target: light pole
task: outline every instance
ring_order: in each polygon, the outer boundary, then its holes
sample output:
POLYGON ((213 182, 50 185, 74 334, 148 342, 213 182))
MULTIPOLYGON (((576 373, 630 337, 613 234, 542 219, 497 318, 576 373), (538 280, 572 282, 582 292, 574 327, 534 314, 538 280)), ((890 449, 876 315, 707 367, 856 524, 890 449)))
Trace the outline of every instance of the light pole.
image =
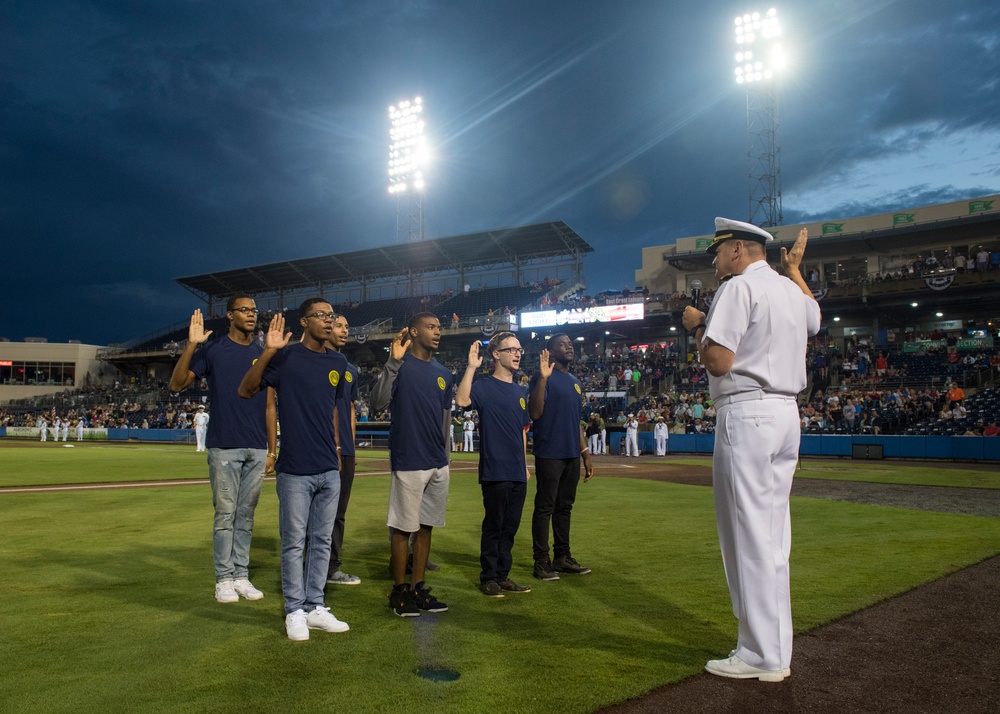
POLYGON ((765 13, 754 12, 735 17, 735 78, 738 84, 745 86, 747 93, 748 169, 748 221, 765 228, 782 225, 780 165, 778 78, 786 62, 781 38, 782 32, 776 9, 772 8, 765 13))
POLYGON ((424 239, 423 197, 425 186, 424 171, 428 157, 426 138, 424 134, 424 105, 420 96, 412 100, 405 100, 389 107, 390 129, 390 141, 388 171, 389 183, 387 191, 396 198, 397 219, 396 224, 396 242, 420 241, 424 239))

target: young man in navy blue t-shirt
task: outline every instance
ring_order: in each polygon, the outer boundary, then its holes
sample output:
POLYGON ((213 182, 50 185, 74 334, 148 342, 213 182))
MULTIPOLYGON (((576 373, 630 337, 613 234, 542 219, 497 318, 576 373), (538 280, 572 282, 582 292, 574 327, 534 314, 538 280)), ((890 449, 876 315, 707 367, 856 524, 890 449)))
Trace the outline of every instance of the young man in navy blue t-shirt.
POLYGON ((418 313, 411 318, 407 327, 399 332, 390 347, 390 356, 372 395, 372 408, 377 412, 389 406, 391 410, 390 449, 390 468, 392 472, 387 523, 390 529, 391 556, 390 563, 394 584, 389 606, 399 616, 418 616, 420 611, 443 612, 449 608, 433 596, 424 583, 433 526, 444 526, 449 482, 449 454, 447 449, 452 399, 453 374, 432 357, 440 342, 441 327, 437 317, 430 313, 418 313), (406 567, 408 544, 412 533, 413 540, 412 588, 406 581, 406 567))
MULTIPOLYGON (((358 368, 349 362, 344 376, 345 386, 342 397, 338 400, 337 407, 340 451, 340 479, 341 485, 336 518, 332 536, 331 553, 327 579, 328 583, 342 585, 358 585, 361 581, 359 577, 347 573, 341 570, 342 562, 341 556, 346 522, 346 513, 349 503, 355 472, 355 442, 356 420, 355 405, 359 398, 358 385, 358 368)), ((345 316, 341 314, 334 319, 333 330, 328 346, 341 354, 349 334, 349 323, 345 316)))
POLYGON ((533 453, 535 457, 536 492, 532 521, 533 553, 535 562, 534 576, 544 581, 559 580, 558 572, 587 574, 591 569, 581 566, 572 556, 570 545, 570 530, 571 514, 580 477, 581 455, 585 469, 585 483, 593 476, 594 470, 581 421, 582 403, 582 384, 568 369, 575 355, 572 340, 562 333, 550 336, 540 356, 540 368, 529 383, 529 412, 533 422, 533 453), (553 560, 549 560, 548 539, 550 522, 553 536, 553 560))
POLYGON ((281 312, 272 319, 261 356, 245 375, 239 387, 240 397, 249 398, 262 389, 272 387, 278 395, 278 414, 281 425, 281 448, 276 466, 281 544, 281 571, 288 638, 295 640, 308 640, 310 628, 336 632, 349 630, 347 624, 338 620, 324 604, 324 588, 329 565, 331 542, 340 489, 337 402, 344 392, 347 361, 341 354, 325 347, 332 333, 335 315, 329 303, 320 297, 304 301, 298 311, 303 334, 300 342, 288 345, 291 333, 284 333, 285 320, 281 312))
POLYGON ((480 589, 488 597, 504 597, 505 592, 530 592, 530 588, 519 585, 509 578, 512 561, 512 547, 521 519, 529 475, 526 463, 526 430, 529 424, 527 408, 527 390, 513 379, 524 351, 516 337, 511 332, 500 332, 493 336, 485 352, 495 360, 492 376, 474 381, 474 377, 483 362, 478 340, 470 346, 467 367, 456 393, 456 405, 461 408, 473 407, 479 414, 480 438, 479 482, 481 486, 485 513, 482 525, 480 589))
POLYGON ((188 341, 175 366, 169 384, 170 391, 175 393, 187 388, 197 379, 207 379, 213 418, 209 420, 206 442, 214 511, 213 544, 216 581, 215 600, 224 603, 237 602, 240 596, 250 600, 259 600, 265 595, 249 581, 248 568, 254 517, 265 473, 272 470, 276 459, 277 432, 273 389, 269 389, 248 400, 241 400, 237 392, 241 378, 263 351, 253 338, 258 313, 254 300, 246 295, 235 295, 228 300, 226 308, 230 326, 227 334, 210 341, 211 330, 205 331, 201 310, 195 310, 190 320, 188 341))

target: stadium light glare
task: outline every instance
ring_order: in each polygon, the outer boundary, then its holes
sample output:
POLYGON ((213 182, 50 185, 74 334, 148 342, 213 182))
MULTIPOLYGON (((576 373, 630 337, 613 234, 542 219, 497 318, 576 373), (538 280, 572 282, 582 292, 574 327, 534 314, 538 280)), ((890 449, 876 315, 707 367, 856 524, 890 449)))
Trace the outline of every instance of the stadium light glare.
POLYGON ((422 173, 430 159, 430 153, 424 133, 426 125, 422 118, 424 107, 421 96, 410 100, 404 100, 389 107, 390 130, 389 134, 390 140, 388 170, 389 182, 389 192, 393 194, 405 192, 411 187, 416 190, 421 190, 426 186, 422 173))
POLYGON ((772 8, 762 15, 760 12, 748 13, 735 19, 735 40, 737 51, 734 56, 737 66, 744 66, 744 72, 736 73, 736 82, 741 83, 774 79, 780 71, 788 66, 788 57, 778 39, 783 33, 779 22, 776 9, 772 8), (749 71, 754 75, 748 76, 749 71))

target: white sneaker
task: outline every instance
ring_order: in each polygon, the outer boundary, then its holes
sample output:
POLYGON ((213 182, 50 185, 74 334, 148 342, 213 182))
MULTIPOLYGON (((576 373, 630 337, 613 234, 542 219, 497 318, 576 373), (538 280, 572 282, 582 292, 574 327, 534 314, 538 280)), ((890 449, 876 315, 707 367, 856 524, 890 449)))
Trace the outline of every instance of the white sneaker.
POLYGON ((306 613, 301 608, 286 615, 286 632, 289 639, 296 641, 303 641, 309 639, 309 631, 306 613))
POLYGON ((263 592, 253 586, 251 582, 245 578, 234 580, 232 586, 238 595, 248 600, 261 600, 264 596, 263 592))
POLYGON ((231 580, 226 580, 217 582, 215 590, 215 599, 221 603, 231 603, 238 602, 239 596, 234 588, 234 582, 231 580))
POLYGON ((319 629, 335 633, 348 631, 349 627, 347 623, 338 620, 330 611, 328 607, 319 606, 309 612, 306 618, 308 628, 313 629, 319 629))
POLYGON ((348 574, 339 569, 331 575, 327 580, 327 583, 343 585, 357 585, 361 583, 360 577, 348 574))
POLYGON ((735 655, 733 650, 728 659, 712 660, 706 664, 705 670, 714 675, 730 678, 741 679, 756 679, 766 682, 780 682, 790 675, 790 667, 777 670, 767 670, 750 665, 735 655))

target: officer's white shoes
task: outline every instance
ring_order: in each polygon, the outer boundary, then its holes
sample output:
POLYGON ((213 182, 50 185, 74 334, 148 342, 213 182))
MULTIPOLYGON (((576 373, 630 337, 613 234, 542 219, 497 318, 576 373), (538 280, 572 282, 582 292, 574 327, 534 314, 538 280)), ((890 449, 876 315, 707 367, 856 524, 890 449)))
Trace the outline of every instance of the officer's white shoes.
POLYGON ((790 675, 790 668, 775 670, 762 669, 748 664, 731 652, 728 659, 711 660, 705 665, 705 670, 711 674, 727 678, 742 679, 756 679, 766 682, 780 682, 790 675))

